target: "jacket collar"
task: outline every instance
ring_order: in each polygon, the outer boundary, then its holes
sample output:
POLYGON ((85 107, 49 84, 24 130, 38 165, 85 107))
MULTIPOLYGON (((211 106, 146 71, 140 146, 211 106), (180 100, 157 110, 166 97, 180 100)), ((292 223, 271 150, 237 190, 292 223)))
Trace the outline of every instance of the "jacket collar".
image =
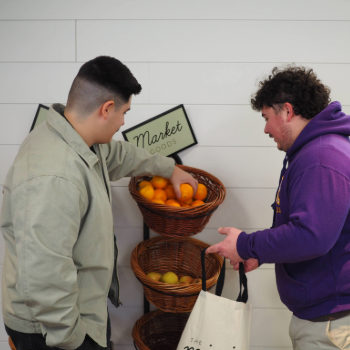
POLYGON ((70 146, 89 166, 89 167, 93 167, 98 161, 98 157, 93 153, 85 142, 82 138, 70 124, 62 115, 66 106, 57 103, 52 105, 49 110, 46 121, 70 146))

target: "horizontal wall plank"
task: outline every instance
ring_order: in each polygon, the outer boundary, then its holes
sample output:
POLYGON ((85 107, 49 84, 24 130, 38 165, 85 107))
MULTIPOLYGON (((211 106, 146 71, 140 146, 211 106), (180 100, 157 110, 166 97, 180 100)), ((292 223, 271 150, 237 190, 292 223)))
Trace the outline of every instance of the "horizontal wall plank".
MULTIPOLYGON (((263 132, 265 123, 260 113, 253 111, 249 105, 184 105, 187 114, 197 139, 199 146, 267 146, 276 147, 274 141, 263 132)), ((0 126, 0 144, 21 144, 28 134, 38 107, 38 103, 28 104, 0 104, 0 126)), ((114 136, 114 140, 124 140, 121 132, 132 127, 158 115, 176 106, 174 105, 158 105, 132 104, 131 109, 127 114, 125 118, 125 125, 114 136)))
POLYGON ((143 289, 142 285, 135 276, 131 268, 132 267, 118 267, 118 275, 120 286, 120 299, 124 307, 131 307, 133 308, 138 307, 143 308, 143 289))
POLYGON ((111 330, 112 334, 111 339, 115 344, 122 345, 133 345, 133 340, 131 334, 135 323, 143 314, 143 308, 128 308, 123 306, 116 308, 113 306, 108 308, 111 322, 111 330))
MULTIPOLYGON (((254 147, 205 147, 195 146, 190 149, 184 151, 179 154, 183 164, 203 170, 216 177, 227 187, 262 188, 277 188, 281 169, 282 169, 285 153, 277 150, 277 148, 263 147, 264 148, 254 147)), ((126 177, 115 182, 112 182, 112 186, 128 186, 130 178, 126 177)))
MULTIPOLYGON (((10 347, 8 341, 0 341, 0 350, 10 350, 10 347)), ((3 326, 2 326, 3 328, 5 327, 3 326)))
MULTIPOLYGON (((38 104, 0 104, 0 126, 1 124, 0 133, 0 145, 20 145, 28 135, 34 119, 38 106, 38 104)), ((1 165, 3 163, 0 161, 1 165)))
MULTIPOLYGON (((184 164, 203 170, 216 177, 227 187, 262 188, 277 188, 279 176, 283 160, 285 154, 279 151, 275 148, 244 147, 240 148, 214 147, 216 148, 195 146, 189 150, 183 151, 180 156, 184 164), (202 163, 205 158, 205 164, 202 163)), ((19 145, 0 145, 0 161, 2 165, 0 172, 0 185, 4 184, 7 173, 15 158, 19 149, 19 145)), ((127 177, 112 183, 112 186, 128 186, 130 179, 131 178, 127 177)))
POLYGON ((115 226, 115 233, 117 241, 118 251, 118 267, 125 266, 130 266, 131 259, 131 255, 133 250, 143 239, 142 218, 140 222, 140 227, 121 227, 115 226))
MULTIPOLYGON (((248 105, 193 105, 189 104, 184 106, 195 135, 199 146, 268 146, 275 147, 275 143, 263 132, 265 124, 264 118, 261 117, 261 113, 255 111, 248 105)), ((132 105, 130 110, 127 114, 125 120, 125 124, 114 137, 117 140, 124 140, 121 132, 139 124, 164 112, 176 106, 177 105, 132 105)))
POLYGON ((182 152, 181 157, 183 163, 192 167, 201 169, 211 174, 216 177, 227 187, 264 188, 277 188, 281 169, 282 169, 285 153, 280 151, 276 148, 265 147, 261 148, 257 147, 200 147, 196 146, 191 149, 188 149, 182 152))
POLYGON ((250 342, 250 346, 263 347, 283 346, 287 347, 291 346, 291 341, 289 337, 289 326, 292 314, 288 309, 261 309, 253 307, 252 312, 250 342))
MULTIPOLYGON (((226 147, 250 147, 255 146, 272 147, 276 148, 276 143, 263 132, 265 124, 260 112, 253 111, 249 105, 196 105, 188 104, 184 106, 198 142, 199 147, 206 146, 215 147, 219 146, 226 147)), ((21 144, 28 134, 38 107, 38 103, 28 104, 13 104, 0 104, 0 144, 21 144)), ((127 112, 125 119, 125 125, 114 136, 114 140, 123 140, 122 131, 126 130, 160 114, 176 106, 175 104, 163 105, 132 104, 131 110, 127 112)), ((350 106, 343 104, 343 111, 350 115, 350 106)), ((192 151, 191 147, 188 152, 192 151)))
MULTIPOLYGON (((8 336, 5 329, 3 325, 4 325, 3 316, 1 311, 0 313, 0 341, 6 341, 8 340, 8 336)), ((2 305, 0 302, 0 307, 2 307, 2 305)))
MULTIPOLYGON (((49 104, 57 102, 66 103, 70 87, 82 64, 80 63, 0 63, 0 75, 2 79, 2 83, 0 86, 0 103, 38 103, 49 104)), ((141 94, 133 98, 133 103, 148 103, 148 64, 141 63, 126 64, 142 86, 142 90, 141 94)))
POLYGON ((344 47, 343 43, 350 39, 350 22, 331 21, 326 24, 321 21, 249 21, 185 20, 172 21, 166 20, 130 20, 98 21, 77 21, 77 40, 78 44, 77 61, 84 61, 103 53, 127 62, 258 62, 297 62, 350 63, 350 48, 344 47), (266 37, 272 43, 288 42, 288 50, 283 50, 277 45, 268 50, 266 48, 266 37), (342 46, 342 55, 334 55, 334 52, 342 46), (310 37, 312 37, 312 51, 310 47, 310 37), (327 51, 323 46, 327 41, 327 51), (118 45, 110 44, 117 41, 118 45))
MULTIPOLYGON (((273 67, 284 65, 280 63, 194 63, 150 63, 149 68, 150 90, 150 96, 149 103, 154 104, 158 103, 173 104, 249 104, 251 96, 257 91, 257 82, 265 78, 270 74, 273 67)), ((338 100, 343 104, 350 104, 350 96, 347 92, 347 79, 339 79, 340 76, 345 77, 350 76, 350 64, 320 64, 312 63, 304 65, 313 69, 324 84, 330 86, 332 100, 338 100)), ((303 63, 297 62, 296 65, 303 65, 303 63)))
MULTIPOLYGON (((285 305, 281 302, 276 285, 275 272, 273 269, 267 269, 259 268, 255 270, 247 273, 249 298, 248 302, 255 308, 265 308, 286 309, 285 305)), ((222 295, 224 297, 232 300, 236 300, 239 294, 239 273, 231 268, 226 270, 225 277, 225 283, 222 295)), ((214 294, 215 289, 211 290, 214 294)))
MULTIPOLYGON (((288 333, 289 325, 291 317, 291 312, 284 309, 266 309, 252 308, 252 316, 250 342, 251 347, 288 347, 291 345, 288 333)), ((143 308, 118 308, 110 307, 109 309, 112 326, 112 340, 117 344, 124 345, 128 345, 132 344, 131 332, 134 324, 143 314, 143 308)))
MULTIPOLYGON (((275 189, 250 189, 228 188, 227 195, 225 200, 213 214, 206 228, 230 227, 247 228, 266 228, 271 226, 272 218, 272 213, 271 204, 274 200, 275 193, 275 189)), ((113 187, 112 190, 114 223, 116 227, 139 227, 142 222, 142 216, 135 202, 130 195, 128 188, 122 187, 113 187)))
POLYGON ((164 2, 160 0, 153 0, 145 2, 140 0, 130 2, 119 0, 114 1, 108 0, 102 0, 97 3, 93 0, 81 0, 75 1, 63 0, 53 0, 49 2, 42 0, 32 0, 30 3, 24 0, 0 0, 0 19, 119 19, 260 19, 309 20, 350 20, 350 5, 347 1, 337 0, 330 2, 326 0, 310 0, 306 2, 302 0, 293 0, 293 6, 288 6, 288 11, 278 0, 267 0, 259 1, 249 0, 244 2, 237 0, 219 0, 214 2, 195 0, 189 2, 185 0, 171 1, 164 2))
POLYGON ((0 24, 0 47, 3 48, 0 52, 0 61, 14 62, 35 61, 45 62, 50 61, 75 61, 75 21, 2 21, 0 24))

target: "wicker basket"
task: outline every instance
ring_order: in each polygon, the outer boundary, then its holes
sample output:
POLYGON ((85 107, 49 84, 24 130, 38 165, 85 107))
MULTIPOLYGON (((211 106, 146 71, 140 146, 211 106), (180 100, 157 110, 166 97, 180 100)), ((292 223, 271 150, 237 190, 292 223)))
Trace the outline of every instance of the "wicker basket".
POLYGON ((216 178, 210 174, 199 169, 189 167, 181 165, 176 165, 189 173, 201 183, 207 187, 208 193, 204 206, 182 208, 154 203, 141 196, 138 191, 138 184, 143 180, 148 180, 152 179, 148 177, 132 177, 129 184, 129 189, 132 196, 137 203, 142 214, 145 222, 151 229, 160 234, 168 236, 190 236, 201 232, 209 221, 212 214, 224 200, 226 195, 226 190, 222 183, 216 178))
MULTIPOLYGON (((171 238, 163 236, 159 236, 139 243, 132 252, 131 261, 131 266, 136 276, 143 285, 145 295, 148 301, 162 311, 179 313, 191 311, 202 288, 202 284, 191 284, 187 285, 181 284, 169 284, 156 281, 148 277, 146 274, 152 271, 162 273, 172 271, 180 277, 186 275, 196 278, 202 278, 201 257, 201 251, 209 245, 196 239, 185 237, 176 237, 171 238)), ((216 254, 211 254, 206 256, 205 262, 207 281, 207 290, 211 288, 217 281, 224 260, 216 254)))
POLYGON ((9 337, 8 339, 10 348, 12 349, 10 350, 16 350, 16 348, 12 341, 13 340, 9 337))
POLYGON ((166 313, 158 310, 156 311, 150 312, 140 318, 135 324, 133 328, 132 335, 135 344, 139 350, 176 350, 178 344, 189 316, 189 313, 181 313, 177 314, 173 313, 166 313))

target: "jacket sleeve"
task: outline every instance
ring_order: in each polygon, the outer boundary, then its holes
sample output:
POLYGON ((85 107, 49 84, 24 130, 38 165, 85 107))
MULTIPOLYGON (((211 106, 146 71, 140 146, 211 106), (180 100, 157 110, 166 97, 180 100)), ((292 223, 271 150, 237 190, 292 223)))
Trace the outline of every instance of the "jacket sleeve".
POLYGON ((75 185, 70 181, 58 176, 39 176, 23 183, 11 192, 11 210, 13 217, 18 263, 18 281, 16 287, 18 291, 22 296, 33 319, 40 322, 42 334, 46 337, 46 344, 51 347, 58 347, 62 349, 75 349, 80 346, 86 336, 86 325, 77 308, 77 301, 79 294, 77 282, 78 278, 77 269, 73 260, 73 249, 78 237, 81 222, 87 207, 86 202, 75 185))
POLYGON ((289 214, 289 222, 276 228, 259 231, 249 234, 243 232, 238 236, 237 247, 238 254, 244 259, 255 258, 264 263, 294 263, 313 259, 326 254, 334 245, 339 237, 349 212, 350 204, 350 188, 348 180, 341 174, 329 168, 321 166, 315 166, 301 174, 290 187, 289 214))
POLYGON ((118 141, 113 140, 109 144, 101 145, 106 160, 110 181, 116 181, 123 177, 137 176, 142 175, 150 175, 148 176, 157 175, 162 176, 165 178, 170 178, 174 170, 175 162, 172 158, 164 157, 157 153, 152 155, 144 149, 136 147, 128 142, 118 141))

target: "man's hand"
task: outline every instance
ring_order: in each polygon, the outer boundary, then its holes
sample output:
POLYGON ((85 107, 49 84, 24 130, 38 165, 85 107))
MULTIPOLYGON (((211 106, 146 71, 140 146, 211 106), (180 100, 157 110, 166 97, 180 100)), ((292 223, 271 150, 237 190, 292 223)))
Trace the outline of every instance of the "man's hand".
POLYGON ((180 185, 184 183, 191 185, 194 191, 194 195, 197 191, 198 185, 198 181, 194 178, 188 173, 179 168, 179 167, 175 166, 172 176, 171 175, 170 181, 173 185, 175 193, 177 197, 177 198, 181 198, 181 196, 180 185))
POLYGON ((231 265, 234 266, 243 260, 239 255, 237 251, 237 240, 239 235, 242 231, 236 228, 230 227, 226 227, 224 228, 219 228, 218 231, 221 234, 227 235, 227 237, 221 242, 210 247, 206 251, 206 253, 217 253, 222 256, 230 260, 231 265))
MULTIPOLYGON (((243 262, 244 266, 244 272, 247 273, 256 269, 259 267, 259 263, 257 259, 251 258, 243 262)), ((237 263, 233 265, 233 269, 237 271, 239 270, 239 263, 237 263)))

